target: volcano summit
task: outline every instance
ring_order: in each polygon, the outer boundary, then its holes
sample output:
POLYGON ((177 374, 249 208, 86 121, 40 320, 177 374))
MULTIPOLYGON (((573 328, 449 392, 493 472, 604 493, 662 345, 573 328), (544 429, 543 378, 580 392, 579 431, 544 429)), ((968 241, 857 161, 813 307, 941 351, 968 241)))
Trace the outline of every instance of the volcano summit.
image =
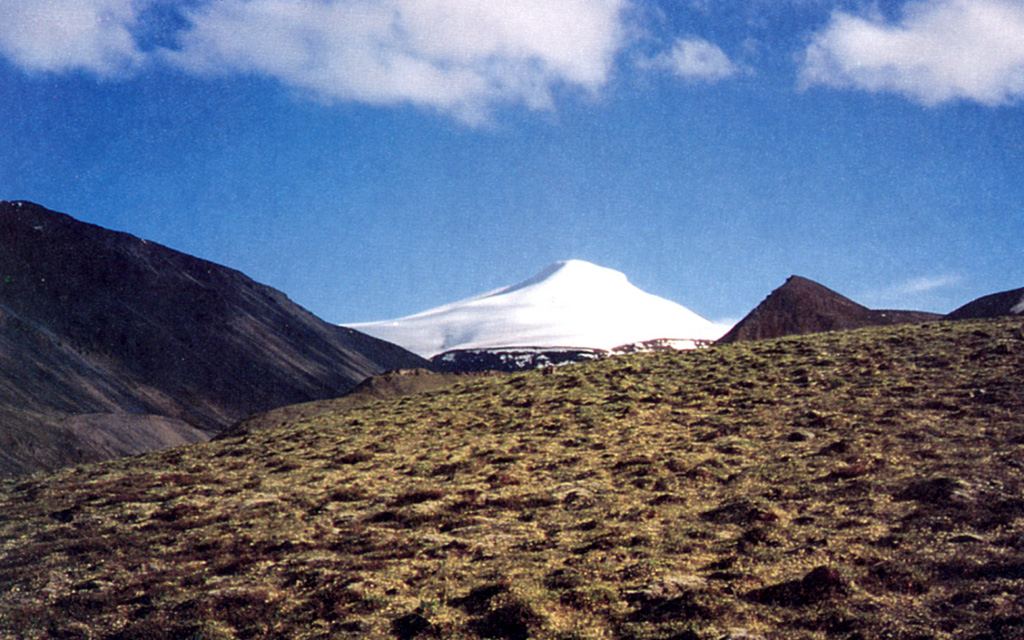
POLYGON ((399 319, 346 325, 356 330, 401 346, 424 357, 431 357, 448 351, 518 347, 610 350, 623 345, 661 339, 691 345, 720 337, 726 330, 678 304, 643 291, 630 283, 623 273, 580 260, 568 260, 551 264, 534 276, 518 284, 399 319))

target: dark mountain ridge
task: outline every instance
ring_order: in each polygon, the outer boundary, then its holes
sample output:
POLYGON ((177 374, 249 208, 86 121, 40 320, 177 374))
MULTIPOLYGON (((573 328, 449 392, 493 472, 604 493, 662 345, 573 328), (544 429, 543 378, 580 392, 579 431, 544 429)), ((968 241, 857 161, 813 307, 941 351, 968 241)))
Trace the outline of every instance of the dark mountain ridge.
POLYGON ((722 344, 751 340, 758 340, 793 335, 928 321, 941 318, 940 314, 917 311, 889 310, 872 310, 814 281, 794 275, 772 293, 717 342, 722 344))
POLYGON ((1024 288, 1010 290, 983 296, 968 303, 948 314, 945 318, 953 320, 989 318, 1024 314, 1024 288))
MULTIPOLYGON (((425 360, 397 346, 321 320, 272 288, 258 283, 239 272, 124 233, 107 230, 27 202, 0 202, 0 407, 42 415, 116 413, 165 416, 214 434, 243 417, 279 406, 342 395, 368 376, 389 370, 430 366, 425 360)), ((45 438, 30 445, 21 441, 26 450, 45 445, 45 438)))

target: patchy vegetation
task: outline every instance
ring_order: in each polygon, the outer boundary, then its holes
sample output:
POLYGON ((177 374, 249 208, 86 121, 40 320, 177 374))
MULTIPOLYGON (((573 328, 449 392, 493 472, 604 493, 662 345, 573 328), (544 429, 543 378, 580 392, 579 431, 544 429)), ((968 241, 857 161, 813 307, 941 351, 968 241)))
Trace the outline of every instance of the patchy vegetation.
POLYGON ((639 354, 550 371, 473 379, 439 391, 337 411, 327 409, 286 425, 207 443, 6 484, 0 495, 0 638, 204 639, 425 638, 719 640, 844 638, 1012 640, 1024 636, 1024 325, 1017 319, 880 328, 717 347, 695 352, 639 354))

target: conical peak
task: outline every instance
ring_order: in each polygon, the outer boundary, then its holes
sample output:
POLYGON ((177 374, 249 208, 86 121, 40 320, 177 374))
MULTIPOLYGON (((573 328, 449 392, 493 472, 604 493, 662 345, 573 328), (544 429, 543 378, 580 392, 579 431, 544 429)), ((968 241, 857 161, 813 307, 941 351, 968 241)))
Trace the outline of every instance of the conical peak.
POLYGON ((872 310, 812 280, 795 275, 790 277, 719 340, 723 343, 771 338, 787 335, 811 333, 908 322, 921 322, 934 317, 929 314, 910 311, 878 311, 872 310))
POLYGON ((551 275, 559 278, 587 280, 615 280, 626 281, 626 273, 590 262, 583 260, 564 260, 548 266, 546 270, 551 269, 551 275))
POLYGON ((858 308, 866 310, 866 308, 843 295, 813 280, 800 276, 794 275, 786 279, 785 283, 776 289, 766 298, 765 303, 772 302, 777 303, 784 299, 786 304, 795 304, 814 306, 839 304, 858 308))
POLYGON ((621 283, 628 281, 625 275, 621 272, 585 261, 576 259, 571 259, 554 263, 545 268, 530 280, 534 283, 556 280, 563 281, 582 281, 586 282, 601 281, 605 282, 614 281, 621 283))
POLYGON ((576 259, 554 262, 543 269, 531 278, 497 292, 493 295, 503 295, 530 288, 566 287, 588 289, 598 286, 607 286, 629 284, 626 276, 621 272, 585 261, 576 259))
POLYGON ((623 345, 657 339, 685 341, 711 340, 721 336, 721 328, 678 304, 645 292, 630 283, 623 273, 581 260, 567 260, 550 264, 532 277, 513 286, 395 320, 349 325, 357 329, 429 357, 452 349, 487 349, 516 347, 610 349, 623 345))
POLYGON ((779 289, 783 290, 790 289, 811 289, 836 293, 827 287, 813 280, 797 275, 791 275, 779 289))
POLYGON ((600 266, 584 260, 576 259, 570 259, 559 261, 551 264, 542 271, 550 271, 584 273, 588 272, 613 273, 625 277, 621 273, 609 268, 600 266))

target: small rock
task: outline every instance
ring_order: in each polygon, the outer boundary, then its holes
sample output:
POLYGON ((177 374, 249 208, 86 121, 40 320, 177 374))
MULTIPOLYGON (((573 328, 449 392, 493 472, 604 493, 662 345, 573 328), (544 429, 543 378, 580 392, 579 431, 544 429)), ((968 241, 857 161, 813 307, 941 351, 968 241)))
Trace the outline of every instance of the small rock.
POLYGON ((356 581, 345 586, 345 591, 357 598, 367 598, 370 594, 370 585, 363 581, 356 581))
POLYGON ((789 442, 801 442, 814 439, 816 436, 813 432, 806 430, 797 430, 790 433, 785 439, 789 442))
POLYGON ((823 566, 819 566, 807 573, 803 578, 758 589, 748 594, 748 598, 758 603, 765 604, 788 606, 802 606, 824 601, 838 595, 845 594, 848 590, 847 581, 834 569, 823 566))
POLYGON ((698 575, 686 574, 669 576, 647 585, 641 592, 644 597, 651 598, 662 598, 666 599, 676 597, 688 591, 700 589, 706 586, 706 582, 704 578, 698 575))
POLYGON ((963 483, 957 479, 944 477, 935 478, 915 481, 910 484, 902 491, 896 494, 895 499, 903 501, 917 501, 932 504, 945 504, 951 502, 957 490, 963 488, 963 483))
POLYGON ((742 498, 721 503, 717 508, 701 513, 701 518, 707 521, 723 524, 773 523, 779 521, 779 516, 767 505, 742 498))
POLYGON ((963 533, 954 536, 950 538, 950 542, 960 544, 977 543, 981 543, 985 542, 984 538, 975 534, 963 533))
POLYGON ((753 633, 745 629, 739 628, 728 629, 728 632, 724 635, 720 636, 719 640, 765 640, 764 636, 753 633))
POLYGON ((747 573, 733 570, 719 570, 711 572, 708 576, 708 579, 726 582, 730 582, 740 580, 749 577, 747 573))
POLYGON ((826 599, 834 595, 844 593, 847 588, 846 582, 836 569, 820 566, 814 569, 804 576, 800 582, 804 597, 808 601, 813 602, 826 599))
POLYGON ((413 612, 402 616, 393 620, 391 626, 392 633, 401 640, 411 640, 419 636, 430 634, 433 630, 433 625, 423 616, 419 613, 413 612))
POLYGON ((586 489, 582 488, 575 488, 563 494, 560 498, 562 505, 569 509, 580 509, 590 507, 596 503, 596 499, 593 493, 586 489))
POLYGON ((50 513, 49 516, 50 517, 58 522, 66 524, 71 522, 74 518, 78 508, 72 507, 66 509, 55 511, 50 513))
POLYGON ((838 464, 829 475, 824 478, 826 481, 856 478, 871 473, 872 469, 870 464, 862 461, 857 461, 847 464, 838 464))
POLYGON ((850 448, 850 443, 846 440, 838 440, 820 449, 815 455, 823 456, 840 455, 849 452, 850 448))

